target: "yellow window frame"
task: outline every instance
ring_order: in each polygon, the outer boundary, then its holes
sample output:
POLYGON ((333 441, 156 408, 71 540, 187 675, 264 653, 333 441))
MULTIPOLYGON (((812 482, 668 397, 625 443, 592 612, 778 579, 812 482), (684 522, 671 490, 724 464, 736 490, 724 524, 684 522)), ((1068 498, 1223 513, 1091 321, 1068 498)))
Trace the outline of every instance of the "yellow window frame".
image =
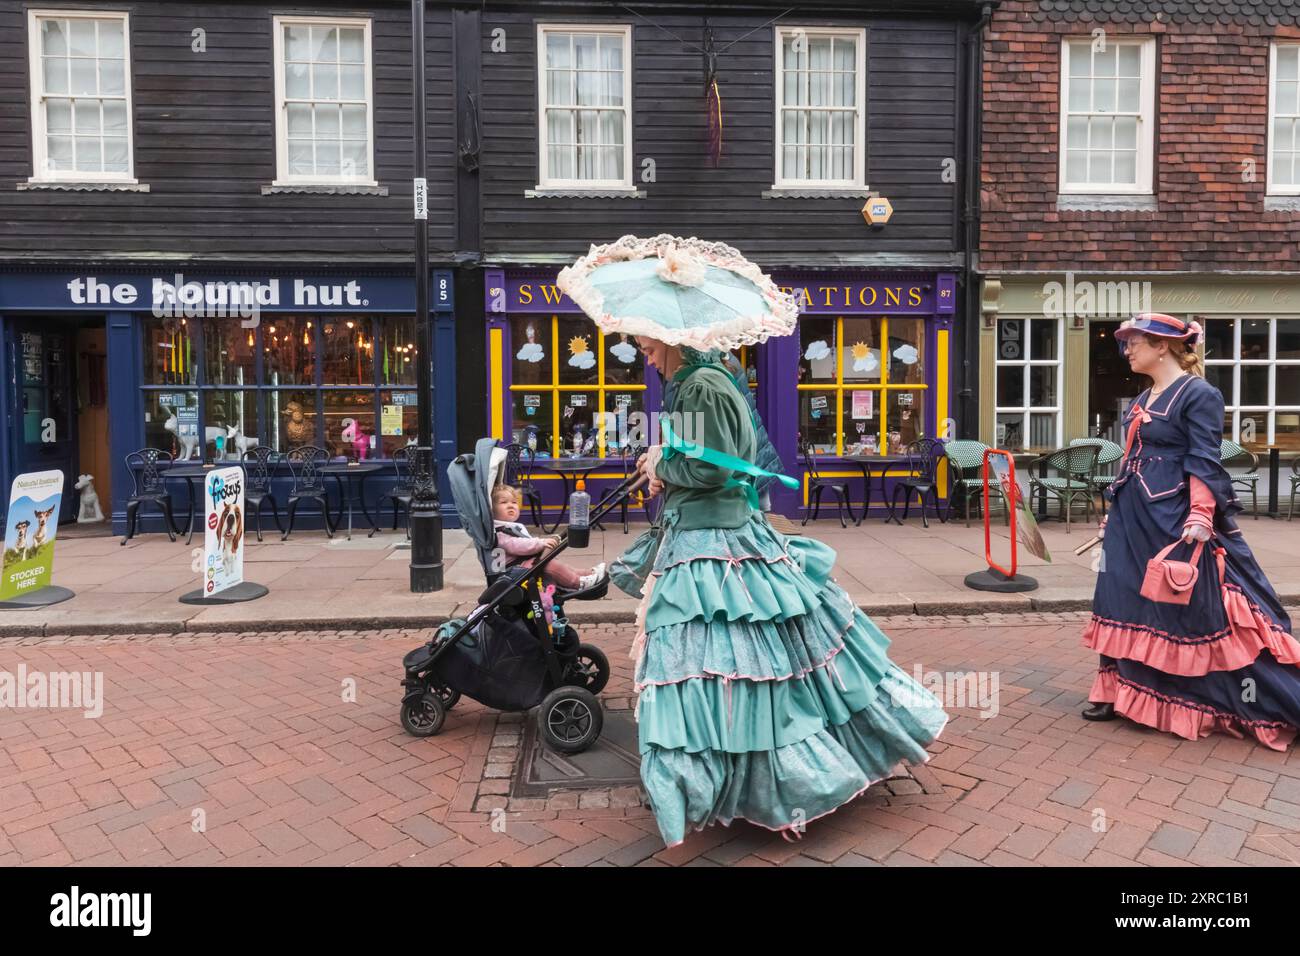
MULTIPOLYGON (((845 316, 836 316, 835 332, 836 350, 836 373, 834 383, 812 383, 795 385, 798 391, 831 391, 835 393, 836 428, 835 457, 843 456, 844 450, 844 393, 863 390, 884 393, 880 398, 880 421, 876 447, 887 450, 888 415, 887 404, 883 399, 890 391, 901 392, 905 391, 928 390, 928 383, 918 383, 890 384, 888 380, 889 372, 888 350, 890 320, 888 316, 852 316, 852 318, 878 318, 880 322, 881 364, 881 381, 876 384, 845 383, 843 376, 843 360, 845 349, 843 328, 845 316)), ((914 316, 903 316, 910 319, 914 316)))
MULTIPOLYGON (((508 391, 549 392, 552 400, 552 440, 551 456, 557 458, 561 456, 560 397, 562 392, 597 392, 598 413, 605 413, 606 392, 646 391, 646 384, 610 385, 605 382, 605 335, 593 322, 592 327, 597 337, 596 347, 598 385, 567 385, 559 383, 560 369, 559 315, 553 313, 550 317, 552 378, 550 385, 510 385, 508 391)), ((607 458, 607 452, 604 429, 597 429, 598 457, 607 458)), ((513 406, 509 412, 513 423, 513 406)))

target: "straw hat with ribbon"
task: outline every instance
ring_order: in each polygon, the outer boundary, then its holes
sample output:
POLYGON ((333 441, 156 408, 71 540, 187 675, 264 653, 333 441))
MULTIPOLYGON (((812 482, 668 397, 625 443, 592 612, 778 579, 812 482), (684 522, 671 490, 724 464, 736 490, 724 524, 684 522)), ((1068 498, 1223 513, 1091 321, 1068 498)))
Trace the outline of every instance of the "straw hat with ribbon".
POLYGON ((628 235, 610 244, 596 246, 558 275, 558 286, 606 333, 621 333, 649 338, 702 351, 717 348, 730 350, 794 331, 799 309, 794 297, 781 291, 759 268, 727 244, 661 234, 647 239, 628 235))

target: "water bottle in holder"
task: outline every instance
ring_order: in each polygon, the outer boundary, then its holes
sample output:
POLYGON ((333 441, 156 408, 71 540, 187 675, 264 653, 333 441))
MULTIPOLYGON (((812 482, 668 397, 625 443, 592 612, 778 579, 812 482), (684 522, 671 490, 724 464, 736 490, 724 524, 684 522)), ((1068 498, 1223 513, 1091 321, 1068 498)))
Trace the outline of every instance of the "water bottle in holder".
POLYGON ((589 543, 590 496, 585 489, 585 480, 579 479, 576 483, 575 490, 570 496, 569 505, 570 517, 568 529, 568 538, 569 546, 578 549, 586 548, 589 543))

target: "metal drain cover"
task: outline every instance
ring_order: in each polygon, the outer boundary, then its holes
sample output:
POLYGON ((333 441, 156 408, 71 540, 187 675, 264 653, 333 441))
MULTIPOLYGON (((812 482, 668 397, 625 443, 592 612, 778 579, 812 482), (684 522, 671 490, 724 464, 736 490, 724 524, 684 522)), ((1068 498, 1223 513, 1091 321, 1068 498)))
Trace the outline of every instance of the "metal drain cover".
POLYGON ((544 797, 554 790, 610 788, 640 785, 637 727, 631 710, 605 710, 603 729, 599 740, 588 750, 578 754, 566 755, 554 752, 541 741, 537 732, 535 719, 525 719, 519 766, 514 774, 511 795, 518 797, 544 797))

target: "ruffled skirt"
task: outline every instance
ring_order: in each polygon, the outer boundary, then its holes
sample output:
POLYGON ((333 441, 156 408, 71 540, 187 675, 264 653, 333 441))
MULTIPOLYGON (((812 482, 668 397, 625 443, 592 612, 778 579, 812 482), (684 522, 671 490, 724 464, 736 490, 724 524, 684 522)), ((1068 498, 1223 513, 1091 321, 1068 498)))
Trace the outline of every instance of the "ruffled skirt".
POLYGON ((838 808, 889 774, 901 760, 923 764, 927 745, 939 735, 947 718, 938 700, 887 658, 888 639, 829 577, 835 552, 813 539, 780 536, 758 513, 742 528, 675 531, 668 513, 666 531, 645 585, 634 654, 642 780, 665 842, 675 846, 692 830, 741 818, 773 830, 801 829, 803 824, 838 808))
MULTIPOLYGON (((1180 534, 1187 507, 1164 511, 1145 502, 1131 482, 1115 496, 1105 537, 1104 562, 1098 576, 1093 616, 1084 633, 1084 645, 1100 653, 1100 665, 1088 697, 1094 703, 1114 703, 1116 712, 1136 722, 1192 740, 1217 731, 1238 737, 1251 737, 1271 749, 1286 750, 1300 727, 1300 644, 1291 633, 1291 621, 1235 524, 1219 524, 1219 533, 1203 551, 1190 605, 1180 606, 1149 601, 1139 594, 1146 562, 1180 534)), ((1191 549, 1185 546, 1174 555, 1180 558, 1191 549)))

